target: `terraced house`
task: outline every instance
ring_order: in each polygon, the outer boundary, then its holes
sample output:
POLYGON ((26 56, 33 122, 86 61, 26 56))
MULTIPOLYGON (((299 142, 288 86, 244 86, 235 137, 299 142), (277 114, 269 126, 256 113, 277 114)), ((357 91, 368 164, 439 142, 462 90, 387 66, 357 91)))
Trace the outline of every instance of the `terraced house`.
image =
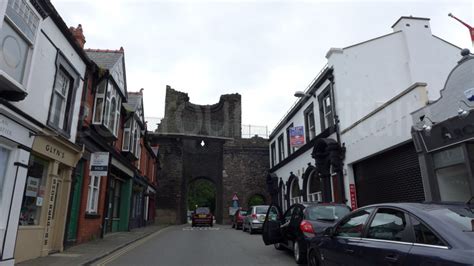
POLYGON ((64 22, 49 1, 8 0, 0 2, 0 37, 2 45, 2 54, 0 58, 1 130, 0 158, 1 163, 0 188, 0 265, 12 265, 16 262, 47 255, 52 252, 63 250, 63 239, 68 208, 72 172, 82 154, 82 147, 75 143, 81 96, 86 69, 91 63, 86 54, 77 43, 64 22))
POLYGON ((85 39, 81 25, 69 29, 49 0, 10 0, 0 2, 0 138, 0 266, 8 265, 62 251, 68 245, 82 242, 102 236, 108 232, 124 231, 153 222, 154 217, 157 165, 157 148, 152 148, 145 139, 146 133, 142 91, 135 93, 127 93, 124 50, 84 50, 85 39), (102 164, 94 168, 91 161, 100 158, 102 164))

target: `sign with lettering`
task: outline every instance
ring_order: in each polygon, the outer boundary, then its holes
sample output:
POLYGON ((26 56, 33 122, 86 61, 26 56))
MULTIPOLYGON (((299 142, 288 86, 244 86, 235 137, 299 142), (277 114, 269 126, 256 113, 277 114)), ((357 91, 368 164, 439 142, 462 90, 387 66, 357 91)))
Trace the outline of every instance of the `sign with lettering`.
POLYGON ((302 126, 299 126, 295 127, 289 128, 290 142, 290 146, 293 147, 297 147, 301 146, 305 144, 304 133, 304 127, 302 126))
POLYGON ((56 192, 57 194, 58 179, 53 177, 51 187, 51 191, 49 197, 47 209, 47 217, 45 231, 44 235, 43 242, 44 245, 48 245, 49 241, 50 232, 53 221, 54 210, 55 206, 56 192))
POLYGON ((419 134, 422 140, 426 150, 428 152, 444 148, 459 143, 474 139, 474 111, 470 111, 467 117, 461 118, 456 116, 432 126, 431 132, 422 131, 419 134))
POLYGON ((55 138, 43 136, 36 136, 33 145, 33 150, 47 157, 60 162, 68 166, 74 167, 76 164, 78 159, 77 158, 80 153, 80 151, 75 150, 71 148, 56 140, 55 138))
POLYGON ((355 184, 350 184, 349 188, 350 190, 350 194, 351 206, 352 210, 358 209, 357 208, 357 204, 356 191, 355 184))
POLYGON ((31 138, 29 134, 30 132, 28 129, 16 122, 3 115, 0 114, 0 136, 2 136, 8 139, 10 139, 18 143, 20 143, 26 146, 31 147, 33 143, 33 138, 31 138))
POLYGON ((90 169, 90 175, 93 176, 106 176, 108 173, 109 157, 109 153, 107 152, 96 152, 91 154, 90 169))
POLYGON ((38 178, 33 177, 29 176, 27 179, 25 192, 25 196, 30 197, 37 197, 40 183, 40 179, 38 178))

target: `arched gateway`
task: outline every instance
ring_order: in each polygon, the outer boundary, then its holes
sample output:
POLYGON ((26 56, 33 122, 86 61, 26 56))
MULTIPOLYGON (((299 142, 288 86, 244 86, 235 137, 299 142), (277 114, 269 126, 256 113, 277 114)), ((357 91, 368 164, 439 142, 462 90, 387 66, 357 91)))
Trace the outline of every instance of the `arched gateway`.
POLYGON ((166 96, 165 115, 158 127, 157 131, 149 135, 150 143, 159 145, 159 155, 162 168, 158 177, 157 206, 157 221, 178 224, 185 223, 187 219, 189 186, 195 180, 204 177, 213 183, 216 191, 215 210, 216 223, 229 223, 229 215, 234 203, 232 199, 235 193, 239 199, 240 206, 244 207, 252 196, 256 194, 269 198, 266 189, 266 178, 268 166, 268 140, 257 137, 246 139, 241 139, 241 98, 240 94, 221 95, 219 103, 212 105, 198 105, 190 103, 188 94, 176 91, 167 85, 166 96))

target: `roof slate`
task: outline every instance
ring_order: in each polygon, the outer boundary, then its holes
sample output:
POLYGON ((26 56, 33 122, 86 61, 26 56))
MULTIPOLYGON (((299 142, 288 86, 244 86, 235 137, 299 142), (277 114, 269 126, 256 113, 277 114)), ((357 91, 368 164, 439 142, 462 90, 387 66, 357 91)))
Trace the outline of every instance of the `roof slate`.
POLYGON ((96 63, 99 67, 110 70, 114 67, 117 62, 122 58, 123 54, 123 50, 103 50, 91 49, 87 49, 85 50, 89 58, 96 63))

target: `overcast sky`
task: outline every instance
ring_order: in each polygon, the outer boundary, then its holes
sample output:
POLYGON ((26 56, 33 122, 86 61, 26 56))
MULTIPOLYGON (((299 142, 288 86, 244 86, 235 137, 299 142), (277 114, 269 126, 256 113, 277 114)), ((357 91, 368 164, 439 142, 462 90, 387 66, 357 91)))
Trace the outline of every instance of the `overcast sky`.
POLYGON ((166 85, 189 94, 191 102, 197 104, 217 104, 220 94, 237 93, 242 95, 242 124, 263 125, 273 129, 297 98, 292 95, 297 90, 304 90, 326 63, 325 53, 332 47, 344 47, 392 32, 391 25, 401 16, 417 16, 430 18, 432 33, 460 47, 472 48, 467 29, 447 15, 451 12, 474 26, 474 6, 472 1, 459 0, 437 1, 300 1, 296 0, 280 1, 254 0, 186 0, 52 0, 54 5, 69 26, 83 25, 87 48, 118 49, 123 46, 125 51, 128 91, 137 91, 144 87, 145 103, 145 117, 163 117, 165 90, 166 85))

